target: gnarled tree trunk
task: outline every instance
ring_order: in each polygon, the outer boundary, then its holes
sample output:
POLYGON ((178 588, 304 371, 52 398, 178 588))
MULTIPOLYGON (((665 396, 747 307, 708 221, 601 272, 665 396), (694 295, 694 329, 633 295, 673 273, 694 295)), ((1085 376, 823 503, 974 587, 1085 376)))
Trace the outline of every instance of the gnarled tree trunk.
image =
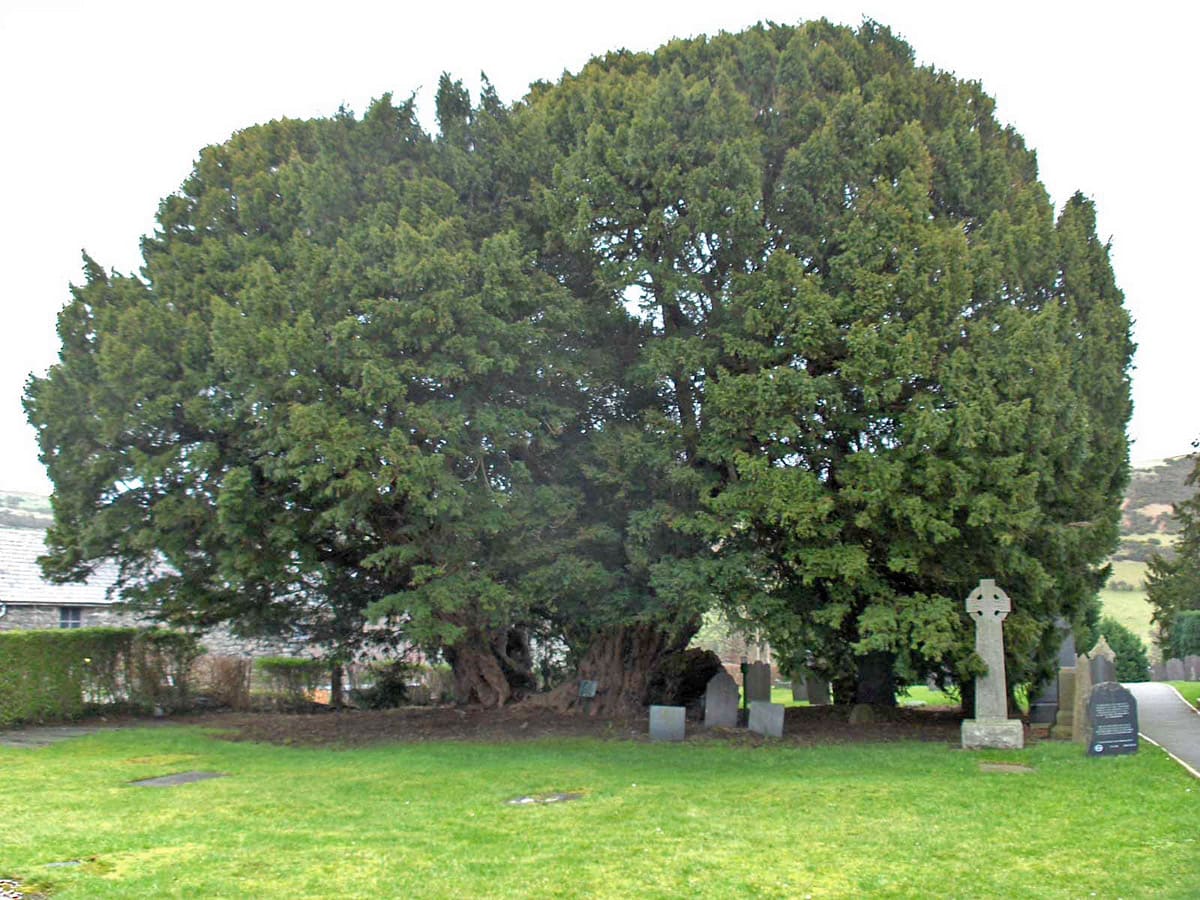
POLYGON ((577 679, 570 681, 547 693, 530 698, 529 705, 551 708, 561 712, 583 712, 592 716, 625 716, 639 714, 647 704, 651 679, 664 659, 685 649, 694 632, 670 633, 654 625, 640 624, 612 628, 598 634, 587 650, 578 668, 577 679), (595 698, 580 698, 580 681, 596 682, 595 698))
POLYGON ((485 631, 471 627, 455 645, 445 648, 444 654, 453 671, 456 699, 459 704, 476 704, 492 708, 522 699, 536 689, 536 682, 532 670, 532 658, 527 635, 520 629, 510 628, 485 631))

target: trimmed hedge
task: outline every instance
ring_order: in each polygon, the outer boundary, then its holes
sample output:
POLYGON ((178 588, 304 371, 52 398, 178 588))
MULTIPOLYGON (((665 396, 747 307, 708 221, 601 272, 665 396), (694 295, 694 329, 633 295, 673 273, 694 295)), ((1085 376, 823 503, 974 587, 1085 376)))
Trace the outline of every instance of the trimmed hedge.
POLYGON ((88 628, 0 632, 0 725, 76 718, 90 710, 109 707, 126 707, 144 711, 185 705, 187 697, 187 673, 201 649, 193 636, 176 632, 127 628, 88 628))

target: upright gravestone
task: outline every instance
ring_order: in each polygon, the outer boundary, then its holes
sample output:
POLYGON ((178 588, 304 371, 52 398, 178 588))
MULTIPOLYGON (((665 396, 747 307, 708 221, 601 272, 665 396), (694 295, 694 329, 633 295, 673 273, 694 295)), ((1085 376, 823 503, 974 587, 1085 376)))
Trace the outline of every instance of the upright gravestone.
POLYGON ((784 713, 784 705, 765 701, 752 701, 750 705, 748 726, 750 730, 768 737, 781 738, 783 733, 784 713))
POLYGON ((650 705, 649 731, 651 739, 657 741, 683 741, 685 737, 685 706, 650 705))
POLYGON ((1092 685, 1096 685, 1117 681, 1115 662, 1116 658, 1115 653, 1109 645, 1105 637, 1102 634, 1097 643, 1089 654, 1092 685))
POLYGON ((1011 610, 1011 601, 1005 592, 991 579, 983 579, 964 604, 976 627, 975 649, 986 665, 987 672, 975 680, 975 718, 963 721, 961 731, 963 749, 996 748, 1019 749, 1023 747, 1023 726, 1020 721, 1007 719, 1007 691, 1003 639, 1003 621, 1011 610))
POLYGON ((808 699, 806 681, 805 677, 801 675, 793 676, 791 686, 792 698, 794 702, 806 702, 808 699))
POLYGON ((1054 723, 1049 731, 1052 738, 1070 740, 1074 738, 1074 722, 1077 691, 1076 677, 1077 673, 1076 666, 1059 668, 1058 679, 1058 689, 1059 695, 1057 712, 1054 723))
POLYGON ((1182 660, 1177 658, 1171 658, 1166 661, 1166 680, 1171 681, 1179 681, 1186 680, 1184 665, 1182 660))
POLYGON ((815 706, 827 706, 831 705, 831 698, 830 685, 828 681, 813 675, 809 675, 806 679, 806 691, 810 705, 815 706))
POLYGON ((1151 665, 1151 674, 1150 676, 1152 681, 1159 682, 1167 680, 1166 665, 1161 662, 1156 662, 1151 665))
POLYGON ((1138 750, 1138 728, 1136 700, 1128 689, 1113 681, 1095 685, 1092 691, 1089 706, 1091 723, 1087 755, 1106 756, 1134 753, 1138 750))
POLYGON ((747 704, 757 701, 770 702, 771 696, 771 669, 769 664, 762 662, 756 662, 749 665, 745 678, 745 691, 747 704))
POLYGON ((705 710, 704 723, 706 728, 719 727, 733 728, 737 726, 739 699, 739 691, 736 681, 722 668, 708 683, 705 695, 705 710))
POLYGON ((1065 666, 1073 667, 1075 662, 1073 634, 1070 625, 1060 617, 1055 624, 1056 630, 1062 637, 1059 650, 1058 665, 1048 682, 1044 684, 1037 697, 1030 705, 1030 722, 1036 724, 1047 724, 1053 727, 1057 722, 1061 703, 1062 687, 1059 669, 1065 666))
POLYGON ((1189 655, 1184 657, 1184 665, 1185 679, 1189 681, 1200 681, 1200 655, 1189 655))
POLYGON ((1082 744, 1086 742, 1090 736, 1089 702, 1092 689, 1090 659, 1085 653, 1077 657, 1075 688, 1075 703, 1074 707, 1073 736, 1074 740, 1082 744))

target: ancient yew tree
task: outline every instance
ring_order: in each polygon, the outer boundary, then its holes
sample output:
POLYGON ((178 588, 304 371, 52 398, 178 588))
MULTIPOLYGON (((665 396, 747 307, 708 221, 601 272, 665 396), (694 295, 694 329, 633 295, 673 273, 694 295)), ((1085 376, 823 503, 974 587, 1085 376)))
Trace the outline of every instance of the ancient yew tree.
MULTIPOLYGON (((30 384, 26 403, 56 490, 48 572, 78 578, 101 558, 116 558, 131 594, 170 620, 301 632, 349 654, 367 619, 385 617, 395 634, 445 653, 464 702, 505 703, 533 690, 531 632, 602 684, 594 710, 624 710, 646 702, 709 608, 719 606, 763 632, 784 657, 833 677, 841 699, 890 704, 897 678, 969 679, 978 669, 961 600, 981 576, 995 578, 1015 601, 1006 629, 1013 681, 1037 680, 1052 660, 1056 617, 1080 622, 1103 577, 1127 469, 1129 323, 1089 201, 1077 195, 1056 215, 1020 135, 998 123, 982 87, 915 64, 909 47, 873 22, 854 30, 818 22, 673 42, 650 54, 612 53, 506 107, 487 86, 476 104, 448 77, 437 92, 438 135, 423 132, 410 106, 379 100, 364 116, 255 126, 202 153, 191 179, 163 204, 140 277, 112 275, 93 262, 60 319, 61 362, 30 384)), ((569 706, 573 682, 551 702, 569 706)))

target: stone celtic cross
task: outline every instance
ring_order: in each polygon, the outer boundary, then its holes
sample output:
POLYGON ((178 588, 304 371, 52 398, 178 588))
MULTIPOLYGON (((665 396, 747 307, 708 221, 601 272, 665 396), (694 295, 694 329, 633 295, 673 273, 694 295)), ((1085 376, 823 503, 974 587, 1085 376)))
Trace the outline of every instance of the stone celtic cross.
POLYGON ((976 652, 987 665, 987 673, 976 679, 976 719, 1007 719, 1007 695, 1002 623, 1011 610, 1011 602, 1007 594, 991 579, 983 579, 975 590, 966 599, 966 608, 976 623, 976 652))
POLYGON ((965 602, 965 608, 975 623, 976 632, 975 651, 987 667, 986 673, 977 677, 975 684, 975 718, 963 721, 963 747, 969 749, 986 747, 1019 748, 1023 746, 1023 730, 1020 720, 1007 720, 1007 691, 1003 636, 1003 622, 1012 609, 1010 598, 992 579, 982 579, 977 588, 970 593, 965 602))

